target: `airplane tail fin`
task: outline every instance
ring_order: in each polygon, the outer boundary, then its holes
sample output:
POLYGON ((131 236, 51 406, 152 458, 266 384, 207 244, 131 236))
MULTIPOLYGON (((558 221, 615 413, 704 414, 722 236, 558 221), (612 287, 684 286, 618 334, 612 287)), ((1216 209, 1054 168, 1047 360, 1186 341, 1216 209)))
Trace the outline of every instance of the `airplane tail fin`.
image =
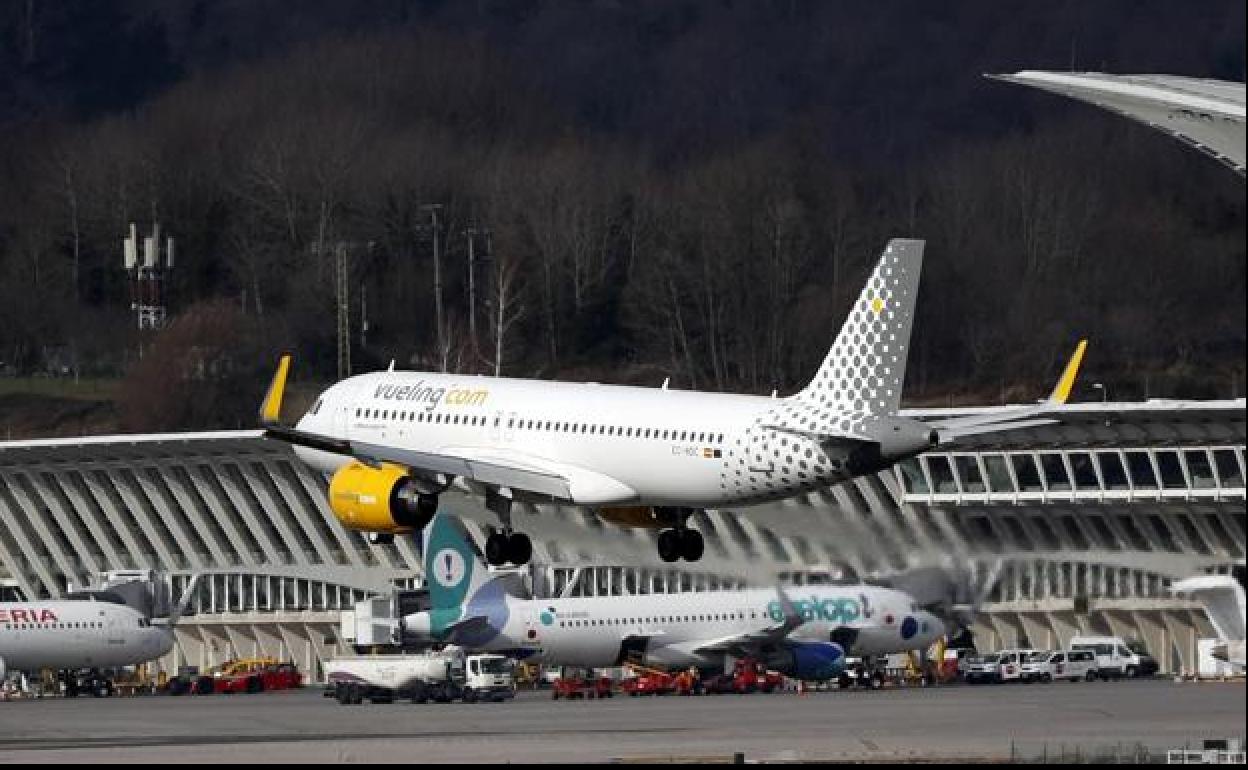
POLYGON ((429 590, 432 609, 457 609, 466 604, 491 577, 483 560, 457 518, 438 512, 424 529, 423 556, 426 584, 429 590))
POLYGON ((816 409, 833 409, 877 415, 894 415, 899 408, 917 296, 925 242, 921 240, 892 239, 881 256, 815 377, 796 397, 816 409))

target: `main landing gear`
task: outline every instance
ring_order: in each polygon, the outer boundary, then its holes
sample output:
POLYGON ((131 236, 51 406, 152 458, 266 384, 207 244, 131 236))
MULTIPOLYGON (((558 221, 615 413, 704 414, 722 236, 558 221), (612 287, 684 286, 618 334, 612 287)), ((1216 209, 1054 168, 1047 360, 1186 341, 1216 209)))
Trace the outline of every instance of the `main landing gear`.
POLYGON ((700 532, 682 527, 681 529, 668 529, 661 531, 658 537, 658 552, 661 559, 665 562, 674 562, 681 559, 692 562, 697 561, 701 558, 704 552, 704 539, 700 532))
POLYGON ((505 530, 492 532, 487 538, 485 546, 485 556, 488 563, 493 566, 501 566, 509 562, 518 565, 522 565, 528 562, 532 554, 532 545, 529 536, 523 533, 505 530))
POLYGON ((492 566, 501 566, 509 562, 516 565, 525 565, 532 557, 532 546, 530 538, 526 534, 513 531, 511 525, 511 511, 512 499, 510 489, 501 488, 497 491, 490 490, 486 496, 486 507, 498 515, 502 526, 502 531, 492 531, 487 538, 485 546, 486 562, 492 566))
POLYGON ((694 512, 690 509, 677 509, 671 513, 676 525, 672 528, 662 530, 658 537, 658 553, 661 560, 670 563, 682 559, 691 562, 699 561, 704 554, 705 544, 704 539, 700 532, 686 527, 686 520, 694 512))

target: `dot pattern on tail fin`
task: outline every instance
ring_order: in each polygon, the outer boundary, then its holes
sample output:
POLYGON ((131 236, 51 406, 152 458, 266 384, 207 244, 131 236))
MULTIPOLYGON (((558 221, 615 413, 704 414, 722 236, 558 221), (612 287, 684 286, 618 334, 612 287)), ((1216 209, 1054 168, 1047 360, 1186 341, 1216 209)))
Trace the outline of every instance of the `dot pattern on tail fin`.
POLYGON ((839 460, 813 439, 767 426, 780 426, 810 434, 859 436, 876 416, 895 413, 899 408, 924 246, 923 241, 893 240, 880 258, 814 380, 794 397, 777 400, 725 454, 720 474, 721 494, 742 502, 759 502, 811 491, 849 477, 839 460))
POLYGON ((886 249, 855 304, 814 380, 798 397, 809 405, 863 413, 893 414, 899 409, 924 247, 921 241, 893 240, 886 249))

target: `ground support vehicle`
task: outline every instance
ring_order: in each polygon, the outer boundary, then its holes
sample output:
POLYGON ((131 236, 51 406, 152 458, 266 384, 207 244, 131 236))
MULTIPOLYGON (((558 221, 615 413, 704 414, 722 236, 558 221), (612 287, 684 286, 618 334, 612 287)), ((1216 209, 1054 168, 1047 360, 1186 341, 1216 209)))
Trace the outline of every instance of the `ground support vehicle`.
POLYGON ((1087 650, 1058 650, 1035 653, 1022 664, 1022 678, 1024 682, 1048 682, 1060 679, 1072 681, 1090 681, 1097 677, 1094 655, 1087 650))
POLYGON ((676 685, 675 676, 663 671, 651 669, 639 669, 639 673, 635 676, 624 680, 620 686, 620 691, 634 697, 648 695, 666 695, 676 692, 676 685))
POLYGON ((706 693, 721 694, 729 693, 742 694, 751 694, 756 692, 771 693, 784 688, 784 677, 776 672, 767 670, 763 664, 753 658, 742 658, 734 661, 732 673, 725 673, 709 678, 704 684, 706 693))
POLYGON ((1089 650, 1095 654, 1098 675, 1103 679, 1146 677, 1155 675, 1160 667, 1157 661, 1145 652, 1138 644, 1130 645, 1120 637, 1110 636, 1076 636, 1071 639, 1068 646, 1072 650, 1089 650))
POLYGON ((267 691, 294 689, 302 686, 302 675, 293 662, 282 661, 272 658, 246 658, 224 662, 205 674, 189 677, 189 687, 184 683, 182 675, 166 683, 166 691, 172 694, 180 694, 187 692, 194 694, 252 694, 267 691))
POLYGON ((610 698, 614 696, 615 686, 610 677, 597 675, 591 670, 575 667, 564 667, 557 678, 552 683, 552 700, 560 700, 610 698))
POLYGON ((460 648, 450 647, 443 650, 416 654, 391 654, 335 658, 326 662, 328 692, 343 705, 359 704, 366 700, 375 703, 387 703, 399 699, 407 699, 415 703, 424 703, 431 700, 444 703, 459 699, 469 702, 502 700, 514 697, 515 690, 513 668, 509 660, 499 655, 480 655, 466 656, 460 648))

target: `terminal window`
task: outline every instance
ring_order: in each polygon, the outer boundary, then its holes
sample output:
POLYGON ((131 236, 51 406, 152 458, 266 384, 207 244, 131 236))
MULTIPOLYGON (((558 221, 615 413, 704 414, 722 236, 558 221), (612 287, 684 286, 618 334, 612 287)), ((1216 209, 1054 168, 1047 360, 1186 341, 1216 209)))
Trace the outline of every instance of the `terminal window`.
POLYGON ((1126 473, 1121 457, 1116 451, 1097 452, 1096 457, 1100 464, 1101 472, 1106 488, 1113 490, 1126 490, 1130 488, 1126 473))
POLYGON ((1052 453, 1043 453, 1040 458, 1049 491, 1070 491, 1072 487, 1060 454, 1052 453))
POLYGON ((1011 455, 1011 461, 1022 492, 1042 492, 1043 488, 1037 468, 1033 457, 1028 454, 1011 455))
POLYGON ((1134 489, 1157 489, 1158 485, 1148 453, 1144 451, 1128 451, 1126 456, 1132 482, 1134 489))
POLYGON ((1182 489, 1188 486, 1182 470, 1177 452, 1170 450, 1156 452, 1157 461, 1162 480, 1166 489, 1182 489))
POLYGON ((947 457, 940 455, 930 455, 926 457, 931 475, 933 485, 937 494, 956 494, 958 491, 954 477, 947 457))
POLYGON ((1188 450, 1183 453, 1194 489, 1209 489, 1217 487, 1208 454, 1205 450, 1188 450))
POLYGON ((1015 492, 1014 484, 1005 460, 1004 456, 996 454, 990 454, 983 457, 988 479, 992 492, 1002 494, 1015 492))
POLYGON ((1218 474, 1223 488, 1245 487, 1244 479, 1235 451, 1231 449, 1218 449, 1213 451, 1218 474))
POLYGON ((954 459, 958 475, 962 483, 962 488, 965 493, 980 494, 984 493, 986 489, 976 458, 971 455, 956 455, 954 459))
POLYGON ((1100 486, 1091 456, 1085 452, 1075 452, 1068 455, 1076 487, 1081 490, 1099 490, 1100 486))

